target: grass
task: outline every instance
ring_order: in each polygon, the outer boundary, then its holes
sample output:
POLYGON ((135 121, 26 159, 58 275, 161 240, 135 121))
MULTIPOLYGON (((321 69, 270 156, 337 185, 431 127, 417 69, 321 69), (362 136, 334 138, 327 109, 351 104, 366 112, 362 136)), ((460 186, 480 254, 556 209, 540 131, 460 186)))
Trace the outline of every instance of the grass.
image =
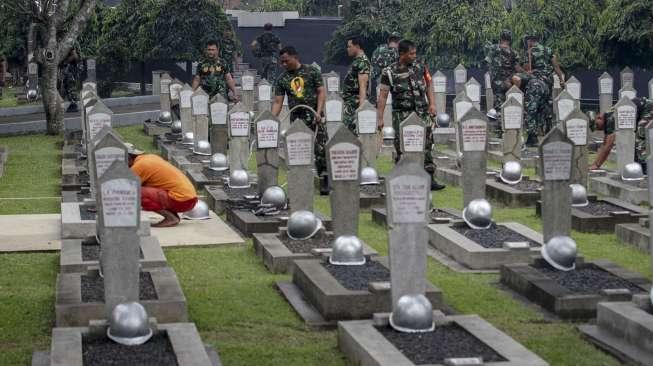
POLYGON ((15 93, 15 88, 3 87, 2 97, 0 97, 0 108, 15 107, 18 105, 17 100, 15 93))
MULTIPOLYGON (((216 346, 225 365, 345 365, 343 355, 338 351, 335 332, 313 332, 308 330, 273 286, 276 280, 288 280, 290 276, 270 274, 253 252, 250 239, 246 246, 226 247, 165 249, 168 262, 176 271, 187 299, 191 321, 195 322, 205 343, 216 346)), ((593 347, 581 337, 574 324, 548 320, 531 306, 525 305, 497 286, 499 278, 496 274, 462 274, 451 271, 433 260, 428 259, 427 279, 443 290, 446 302, 460 313, 479 315, 554 365, 619 365, 616 360, 593 347)), ((0 365, 28 364, 32 350, 48 348, 54 319, 54 288, 59 256, 52 253, 0 254, 0 346, 0 365)), ((11 151, 6 175, 0 181, 2 196, 18 197, 40 195, 57 195, 60 159, 58 138, 36 135, 0 139, 0 145, 7 144, 11 151)), ((588 259, 604 258, 651 277, 649 255, 618 243, 614 234, 597 235, 573 232, 581 253, 588 259)), ((387 232, 373 223, 369 211, 362 211, 359 220, 360 237, 382 254, 387 254, 387 232)), ((509 209, 496 207, 493 216, 498 221, 516 221, 541 231, 540 220, 531 208, 509 209)), ((0 199, 0 213, 56 212, 58 204, 43 199, 27 201, 17 208, 0 199)), ((450 187, 433 195, 435 207, 461 208, 462 192, 460 188, 450 187)), ((147 151, 154 151, 152 140, 141 132, 140 126, 117 128, 124 138, 147 151)), ((315 196, 315 208, 330 215, 329 197, 315 196)), ((387 173, 393 164, 385 157, 378 162, 380 174, 387 173)), ((283 171, 279 182, 285 182, 283 171)))

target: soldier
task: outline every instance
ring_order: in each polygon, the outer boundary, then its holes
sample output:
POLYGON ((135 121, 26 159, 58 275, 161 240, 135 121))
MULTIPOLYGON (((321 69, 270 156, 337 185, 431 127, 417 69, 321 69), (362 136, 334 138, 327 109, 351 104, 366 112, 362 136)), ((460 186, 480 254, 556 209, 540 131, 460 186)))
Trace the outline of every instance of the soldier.
MULTIPOLYGON (((648 99, 641 97, 636 97, 631 101, 636 105, 637 111, 637 120, 635 152, 635 161, 641 164, 645 172, 646 170, 646 126, 653 121, 653 100, 648 99)), ((590 168, 593 170, 600 168, 607 158, 615 143, 615 124, 614 109, 604 113, 599 113, 595 118, 591 118, 590 125, 591 131, 600 130, 604 131, 604 139, 595 159, 590 168)))
POLYGON ((356 110, 364 103, 367 98, 367 91, 371 66, 370 62, 362 48, 362 41, 360 37, 353 37, 347 40, 347 52, 349 56, 354 58, 347 74, 344 80, 343 96, 344 106, 344 122, 352 132, 356 133, 356 126, 354 122, 356 115, 356 110))
POLYGON ((436 114, 435 98, 431 86, 431 76, 426 66, 417 61, 416 46, 411 40, 401 40, 398 46, 399 60, 383 70, 381 77, 379 97, 377 105, 377 126, 381 130, 384 124, 383 117, 388 93, 392 94, 393 120, 393 127, 396 132, 394 143, 396 152, 395 163, 399 161, 401 154, 399 127, 400 123, 404 120, 414 111, 426 125, 426 138, 424 162, 424 168, 431 176, 431 190, 439 190, 446 187, 437 183, 434 178, 435 168, 431 153, 433 141, 432 133, 433 123, 433 118, 436 114))
POLYGON ((517 72, 523 72, 518 54, 512 48, 512 32, 509 30, 503 30, 500 36, 500 40, 498 44, 490 44, 489 41, 486 47, 486 58, 491 78, 491 85, 494 96, 494 109, 500 111, 502 106, 506 99, 505 94, 512 85, 511 78, 517 72))
POLYGON ((277 61, 276 54, 281 48, 281 41, 278 36, 272 33, 273 24, 267 22, 264 26, 264 32, 253 41, 251 45, 254 56, 260 59, 262 70, 261 74, 263 78, 272 82, 276 76, 276 69, 277 61))
POLYGON ((305 105, 315 110, 318 116, 321 116, 326 98, 326 94, 320 71, 313 66, 301 63, 297 52, 293 46, 286 46, 279 53, 279 59, 282 66, 285 70, 277 79, 275 85, 275 99, 271 111, 273 115, 278 116, 283 106, 284 96, 288 97, 288 105, 292 112, 290 116, 291 124, 297 119, 301 120, 316 133, 314 150, 315 154, 315 165, 317 173, 320 178, 320 194, 328 194, 328 177, 326 173, 326 164, 325 147, 327 139, 326 129, 320 118, 315 116, 311 111, 305 108, 293 109, 299 105, 305 105))
POLYGON ((193 90, 196 90, 201 85, 203 89, 210 97, 220 94, 226 99, 229 99, 228 90, 231 90, 233 96, 232 100, 238 100, 234 81, 230 72, 227 64, 223 59, 219 57, 219 49, 216 40, 211 40, 206 43, 205 56, 199 62, 197 68, 197 73, 194 77, 192 83, 193 90))
POLYGON ((234 65, 236 54, 236 44, 234 40, 234 36, 231 29, 227 29, 224 34, 224 39, 222 42, 222 47, 220 47, 220 57, 226 62, 228 72, 233 74, 234 65))
POLYGON ((62 69, 61 74, 61 82, 60 93, 63 94, 64 99, 68 100, 70 103, 66 111, 66 112, 73 113, 78 111, 76 87, 77 87, 77 81, 79 77, 78 72, 78 62, 79 58, 75 49, 71 49, 63 65, 61 65, 62 69))
POLYGON ((379 78, 381 77, 381 71, 387 67, 398 61, 399 56, 397 50, 401 35, 397 32, 392 32, 389 37, 386 44, 383 44, 377 47, 373 52, 371 60, 372 68, 372 73, 371 77, 372 79, 370 96, 371 95, 374 100, 376 96, 376 88, 379 82, 379 78))

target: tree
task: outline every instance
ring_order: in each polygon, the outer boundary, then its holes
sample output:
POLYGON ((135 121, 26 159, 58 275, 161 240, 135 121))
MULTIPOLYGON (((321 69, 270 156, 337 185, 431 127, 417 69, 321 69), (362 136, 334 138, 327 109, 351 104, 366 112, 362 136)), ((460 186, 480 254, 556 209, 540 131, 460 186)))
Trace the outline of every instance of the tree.
POLYGON ((649 0, 609 0, 599 19, 598 33, 610 64, 621 66, 628 65, 636 65, 646 67, 653 67, 653 2, 649 0))

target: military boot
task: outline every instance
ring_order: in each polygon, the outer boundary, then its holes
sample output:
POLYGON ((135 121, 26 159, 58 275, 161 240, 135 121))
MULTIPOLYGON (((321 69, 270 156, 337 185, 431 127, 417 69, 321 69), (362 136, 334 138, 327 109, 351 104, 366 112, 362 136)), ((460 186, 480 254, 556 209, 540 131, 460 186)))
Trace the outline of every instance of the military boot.
POLYGON ((446 186, 437 182, 434 177, 434 173, 429 173, 431 177, 431 186, 430 190, 433 191, 438 191, 443 189, 447 187, 446 186))

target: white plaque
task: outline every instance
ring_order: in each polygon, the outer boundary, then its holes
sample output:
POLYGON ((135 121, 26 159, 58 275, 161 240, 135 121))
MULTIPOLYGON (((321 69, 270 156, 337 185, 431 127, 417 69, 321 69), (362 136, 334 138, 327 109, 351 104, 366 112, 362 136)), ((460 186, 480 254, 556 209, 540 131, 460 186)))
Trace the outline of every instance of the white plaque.
POLYGON ((413 175, 403 175, 391 179, 389 183, 389 193, 392 217, 391 222, 394 224, 426 223, 426 215, 428 208, 428 193, 431 187, 427 184, 427 180, 422 177, 413 175))
POLYGON ((208 115, 208 97, 207 95, 203 95, 199 94, 201 95, 197 95, 192 98, 192 114, 195 115, 208 115))
POLYGON ((392 97, 391 93, 388 93, 386 101, 386 105, 392 105, 392 97))
POLYGON ((446 91, 446 77, 435 77, 433 80, 433 84, 434 92, 437 93, 445 93, 446 91))
POLYGON ((475 84, 471 84, 473 85, 468 85, 466 89, 467 96, 474 102, 479 102, 480 100, 480 86, 475 84))
POLYGON ((620 98, 623 98, 624 96, 631 100, 635 98, 636 96, 636 92, 632 90, 626 90, 621 92, 620 98))
POLYGON ((462 130, 463 151, 485 151, 487 140, 487 124, 485 121, 476 119, 461 122, 462 130))
POLYGON ((171 84, 170 87, 170 98, 173 100, 178 100, 180 97, 180 92, 183 86, 180 84, 171 84))
POLYGON ((169 94, 170 92, 170 86, 171 80, 169 79, 161 79, 160 82, 160 93, 163 94, 169 94))
POLYGON ((553 77, 554 83, 553 88, 555 89, 559 89, 561 88, 560 79, 557 74, 554 74, 553 77))
POLYGON ((600 79, 600 94, 612 94, 613 90, 613 79, 611 78, 603 78, 605 79, 600 79))
POLYGON ((330 92, 338 92, 339 90, 339 83, 340 81, 338 77, 328 77, 327 80, 327 91, 330 92))
POLYGON ((38 65, 35 63, 28 63, 28 74, 35 75, 38 73, 38 65))
POLYGON ((347 181, 358 180, 359 174, 360 148, 352 143, 341 142, 334 145, 330 148, 329 153, 331 177, 333 181, 347 181))
POLYGON ((407 125, 401 129, 403 144, 404 152, 423 152, 425 148, 425 127, 417 125, 407 125))
POLYGON ((616 112, 617 129, 634 129, 636 124, 636 107, 625 105, 618 108, 616 112))
POLYGON ((487 89, 491 89, 492 85, 491 84, 491 77, 489 73, 487 73, 484 75, 485 81, 485 88, 487 89))
POLYGON ((326 118, 327 122, 338 122, 342 121, 342 110, 343 108, 341 100, 327 100, 326 103, 326 118))
POLYGON ((217 125, 226 125, 227 111, 228 107, 226 103, 214 103, 210 105, 211 114, 211 118, 212 124, 217 125))
POLYGON ((90 90, 83 90, 82 93, 82 98, 83 104, 85 104, 86 98, 87 95, 93 92, 90 90))
POLYGON ((376 111, 372 110, 363 110, 357 113, 358 131, 361 134, 372 134, 376 133, 377 122, 376 119, 376 111))
POLYGON ((249 136, 250 120, 249 113, 245 112, 236 112, 229 115, 230 122, 230 135, 233 137, 245 137, 249 136))
POLYGON ((455 83, 459 84, 464 83, 467 81, 467 74, 466 70, 462 69, 458 69, 454 71, 454 77, 455 83))
POLYGON ((506 100, 509 100, 511 97, 518 101, 519 103, 523 105, 523 95, 522 93, 514 92, 506 95, 506 100))
POLYGON ((278 148, 279 128, 279 122, 272 120, 263 120, 256 123, 257 137, 257 146, 259 149, 268 148, 278 148))
POLYGON ((95 163, 96 169, 96 174, 98 178, 101 178, 102 176, 114 161, 119 160, 125 160, 125 150, 117 147, 103 147, 105 148, 96 149, 94 152, 95 163))
POLYGON ((191 108, 192 106, 191 104, 192 90, 181 90, 180 93, 180 107, 183 108, 191 108))
POLYGON ((270 101, 271 99, 271 86, 269 85, 259 85, 258 90, 258 100, 261 101, 270 101))
POLYGON ((253 91, 254 89, 254 77, 250 75, 244 75, 241 77, 242 89, 244 91, 253 91))
POLYGON ((622 86, 629 85, 633 85, 634 78, 634 74, 630 73, 625 73, 621 75, 622 79, 622 86))
POLYGON ((588 122, 582 119, 576 118, 575 119, 571 119, 566 122, 566 126, 567 136, 573 142, 575 146, 583 146, 587 145, 588 137, 588 132, 587 134, 588 126, 588 122))
POLYGON ((523 112, 521 107, 517 106, 508 106, 503 109, 504 129, 521 129, 523 124, 523 112))
POLYGON ((555 142, 550 142, 543 146, 542 150, 543 156, 544 180, 569 180, 571 175, 572 145, 568 143, 560 141, 555 142))
POLYGON ((581 91, 580 89, 581 85, 578 83, 569 83, 565 86, 567 91, 574 99, 580 99, 580 95, 581 91))
POLYGON ((138 227, 138 213, 140 204, 138 194, 139 181, 122 178, 107 181, 101 184, 102 211, 104 227, 138 227))
POLYGON ((574 110, 575 106, 575 102, 573 100, 569 99, 559 99, 558 102, 558 119, 562 121, 566 119, 570 113, 574 110))
POLYGON ((461 102, 456 103, 455 107, 456 109, 456 119, 459 121, 473 106, 473 104, 469 102, 465 101, 461 101, 461 102))
POLYGON ((298 132, 287 135, 286 140, 287 158, 289 166, 308 165, 312 165, 313 139, 313 135, 305 132, 298 132))
POLYGON ((105 126, 111 127, 111 115, 104 113, 96 113, 94 114, 90 114, 88 117, 89 132, 89 136, 90 140, 94 139, 97 134, 101 129, 105 126))
POLYGON ((86 64, 87 62, 87 69, 90 70, 95 70, 96 68, 96 63, 95 59, 87 59, 86 64))

